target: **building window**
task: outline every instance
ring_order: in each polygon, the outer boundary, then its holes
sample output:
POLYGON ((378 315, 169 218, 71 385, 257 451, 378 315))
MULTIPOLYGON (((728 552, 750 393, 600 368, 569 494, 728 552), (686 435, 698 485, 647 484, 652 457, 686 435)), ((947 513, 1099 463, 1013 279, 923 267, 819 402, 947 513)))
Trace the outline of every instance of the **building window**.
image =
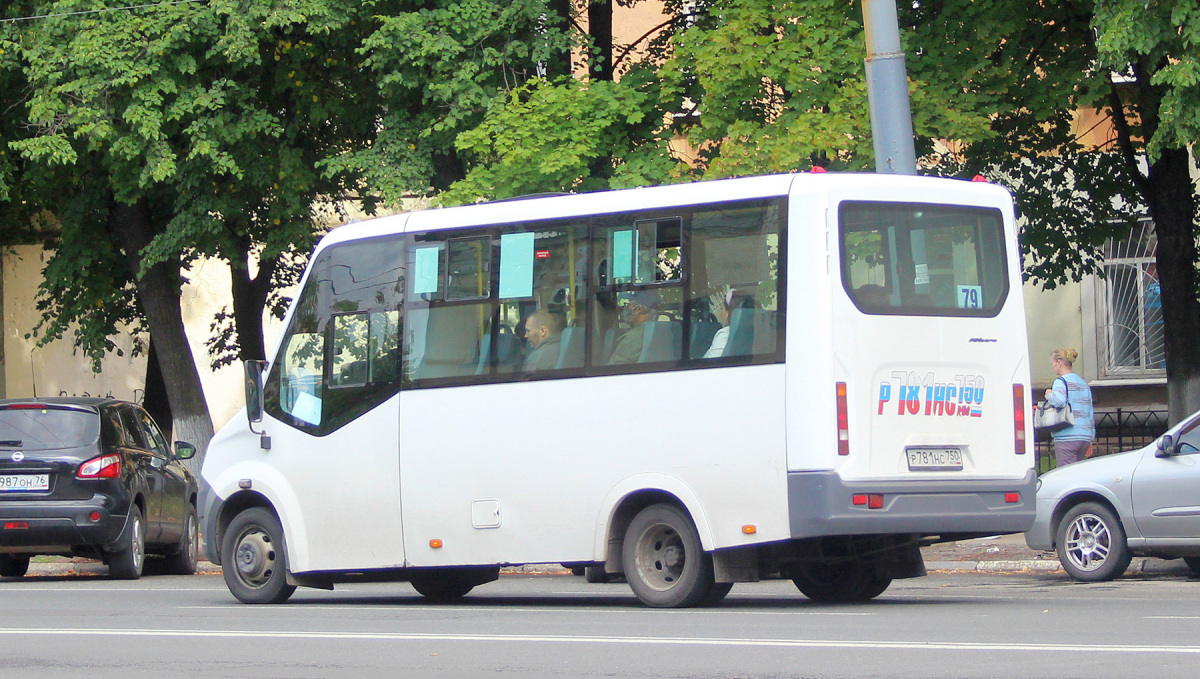
POLYGON ((1164 337, 1159 280, 1155 262, 1157 244, 1152 223, 1145 220, 1124 239, 1111 239, 1105 246, 1103 276, 1097 277, 1097 343, 1101 376, 1109 378, 1136 377, 1162 377, 1165 373, 1164 337))

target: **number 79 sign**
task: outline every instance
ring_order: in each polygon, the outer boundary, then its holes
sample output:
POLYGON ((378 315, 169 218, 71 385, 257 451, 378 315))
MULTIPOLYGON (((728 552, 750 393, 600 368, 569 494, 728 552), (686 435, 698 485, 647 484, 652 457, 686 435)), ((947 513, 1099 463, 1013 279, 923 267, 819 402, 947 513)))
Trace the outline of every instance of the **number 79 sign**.
POLYGON ((957 299, 958 307, 962 309, 978 309, 982 308, 982 286, 960 285, 957 288, 957 299))

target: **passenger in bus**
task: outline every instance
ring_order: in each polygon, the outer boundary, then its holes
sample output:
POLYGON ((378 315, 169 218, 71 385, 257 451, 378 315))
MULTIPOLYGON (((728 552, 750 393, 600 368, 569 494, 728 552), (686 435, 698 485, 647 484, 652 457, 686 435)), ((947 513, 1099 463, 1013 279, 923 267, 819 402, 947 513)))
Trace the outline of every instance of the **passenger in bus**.
POLYGON ((532 350, 526 357, 524 365, 526 371, 546 370, 555 368, 559 357, 561 346, 561 333, 565 323, 561 315, 543 309, 535 312, 527 318, 524 325, 525 329, 525 336, 532 350))
POLYGON ((701 358, 716 358, 724 355, 729 336, 732 313, 734 309, 745 308, 753 309, 755 306, 753 296, 748 294, 729 289, 724 296, 717 294, 710 296, 713 313, 722 326, 715 334, 709 347, 701 358))
POLYGON ((887 308, 890 304, 890 294, 886 287, 875 284, 867 284, 855 289, 855 297, 861 307, 876 309, 887 308))
POLYGON ((643 348, 646 322, 656 319, 660 299, 658 294, 650 290, 642 290, 624 295, 627 302, 622 312, 622 320, 631 326, 618 340, 608 362, 609 365, 635 364, 639 361, 643 348))

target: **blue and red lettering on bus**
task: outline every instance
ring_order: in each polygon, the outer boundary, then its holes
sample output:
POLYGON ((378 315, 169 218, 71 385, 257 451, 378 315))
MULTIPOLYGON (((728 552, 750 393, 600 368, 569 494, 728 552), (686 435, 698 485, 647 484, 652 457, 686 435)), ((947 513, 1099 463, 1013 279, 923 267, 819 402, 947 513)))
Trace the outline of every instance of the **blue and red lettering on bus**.
POLYGON ((984 377, 977 375, 955 375, 952 380, 939 382, 932 371, 921 375, 915 372, 894 371, 890 380, 879 382, 877 414, 971 417, 983 417, 984 377))

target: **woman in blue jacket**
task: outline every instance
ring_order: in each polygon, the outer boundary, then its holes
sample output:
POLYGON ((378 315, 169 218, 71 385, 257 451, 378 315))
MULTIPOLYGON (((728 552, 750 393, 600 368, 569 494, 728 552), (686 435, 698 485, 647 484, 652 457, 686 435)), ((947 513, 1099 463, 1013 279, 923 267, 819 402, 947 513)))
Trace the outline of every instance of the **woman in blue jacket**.
POLYGON ((1051 357, 1053 370, 1057 376, 1051 388, 1046 391, 1046 400, 1051 407, 1059 408, 1069 404, 1074 417, 1074 425, 1052 433, 1057 467, 1083 460, 1095 437, 1095 427, 1092 394, 1086 381, 1072 370, 1073 363, 1079 355, 1074 349, 1062 348, 1053 351, 1051 357))

